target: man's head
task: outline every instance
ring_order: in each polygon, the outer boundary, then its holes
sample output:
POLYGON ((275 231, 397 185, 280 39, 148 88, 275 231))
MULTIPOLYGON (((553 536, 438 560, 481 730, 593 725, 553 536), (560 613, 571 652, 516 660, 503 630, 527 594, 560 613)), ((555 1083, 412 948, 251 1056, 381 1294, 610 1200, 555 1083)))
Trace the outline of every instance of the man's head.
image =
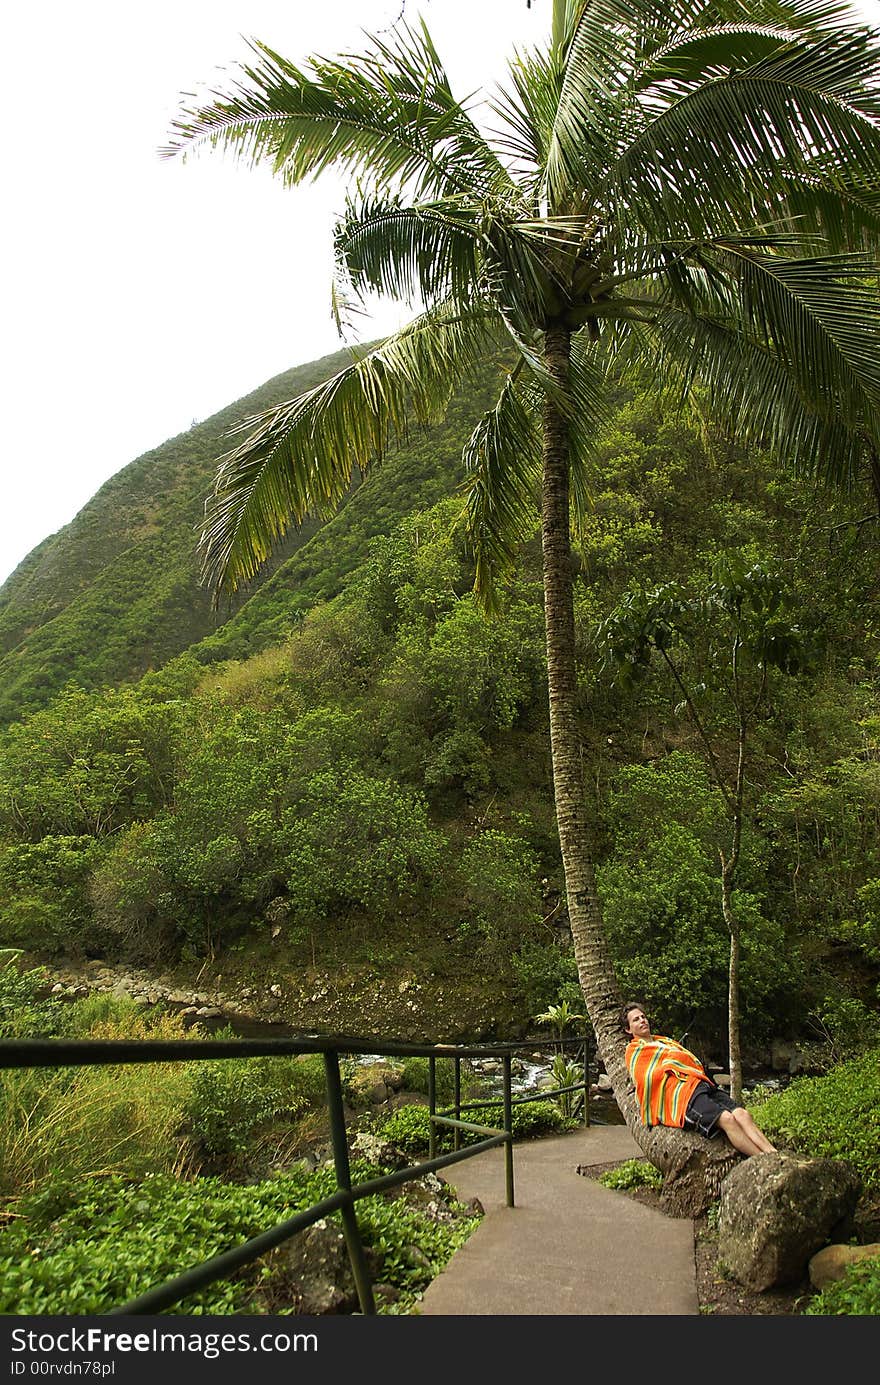
POLYGON ((621 1007, 620 1015, 621 1025, 625 1033, 632 1038, 641 1039, 651 1039, 651 1033, 650 1026, 642 1003, 637 1001, 630 1001, 621 1007))

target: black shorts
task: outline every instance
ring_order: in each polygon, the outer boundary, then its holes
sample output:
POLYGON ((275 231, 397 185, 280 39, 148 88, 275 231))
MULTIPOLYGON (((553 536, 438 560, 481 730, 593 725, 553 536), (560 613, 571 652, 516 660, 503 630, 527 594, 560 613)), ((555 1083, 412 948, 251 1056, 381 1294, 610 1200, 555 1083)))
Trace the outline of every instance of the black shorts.
POLYGON ((736 1110, 738 1105, 726 1091, 707 1082, 701 1082, 695 1090, 687 1106, 684 1122, 684 1128, 691 1129, 708 1138, 715 1138, 719 1132, 718 1121, 723 1112, 736 1110))

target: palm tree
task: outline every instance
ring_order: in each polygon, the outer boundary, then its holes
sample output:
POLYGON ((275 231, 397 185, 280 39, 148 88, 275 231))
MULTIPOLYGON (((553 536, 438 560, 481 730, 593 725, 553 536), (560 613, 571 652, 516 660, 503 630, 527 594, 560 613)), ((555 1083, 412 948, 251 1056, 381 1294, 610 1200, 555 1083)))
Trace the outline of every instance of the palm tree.
POLYGON ((874 36, 837 0, 554 0, 548 46, 512 56, 508 83, 488 102, 499 133, 490 141, 454 95, 426 27, 402 23, 359 53, 297 66, 259 43, 230 86, 177 118, 168 154, 218 147, 295 185, 335 166, 355 187, 337 224, 335 301, 341 319, 369 293, 390 294, 421 309, 407 327, 357 355, 338 375, 286 404, 241 423, 235 448, 221 459, 201 538, 205 580, 219 593, 253 579, 288 526, 340 502, 355 467, 365 471, 413 422, 437 420, 464 377, 506 346, 510 363, 496 406, 479 421, 464 450, 466 519, 475 562, 477 596, 492 610, 540 499, 551 749, 556 809, 570 920, 581 985, 602 1056, 625 1115, 648 1153, 668 1174, 681 1163, 681 1135, 641 1131, 626 1079, 617 1015, 618 995, 595 884, 593 831, 585 802, 576 698, 571 531, 588 506, 591 448, 605 404, 609 371, 630 360, 647 361, 661 380, 703 386, 718 420, 786 455, 806 476, 847 483, 880 448, 880 311, 873 246, 880 218, 880 57, 874 36))

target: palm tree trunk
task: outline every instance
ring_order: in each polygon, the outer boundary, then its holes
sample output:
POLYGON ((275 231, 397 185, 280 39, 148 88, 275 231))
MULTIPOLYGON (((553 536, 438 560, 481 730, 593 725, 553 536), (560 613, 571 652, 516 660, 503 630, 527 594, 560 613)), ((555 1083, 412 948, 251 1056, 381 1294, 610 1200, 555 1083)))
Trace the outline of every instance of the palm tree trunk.
MULTIPOLYGON (((629 1129, 646 1154, 665 1173, 664 1200, 672 1215, 699 1216, 717 1195, 722 1180, 738 1157, 726 1141, 711 1142, 683 1131, 643 1127, 624 1059, 625 1042, 618 1021, 621 998, 606 938, 595 880, 595 835, 588 816, 578 719, 570 516, 570 468, 568 426, 564 412, 553 398, 546 398, 543 410, 542 543, 551 754, 556 812, 570 925, 581 988, 600 1054, 629 1129)), ((567 388, 570 356, 570 332, 564 327, 549 327, 545 333, 545 364, 563 391, 567 388)))
MULTIPOLYGON (((543 412, 542 545, 551 751, 556 813, 565 880, 568 911, 581 987, 602 1058, 619 1100, 627 1087, 622 1038, 616 1018, 621 1001, 605 937, 594 872, 594 835, 588 819, 578 723, 570 517, 568 423, 557 401, 547 397, 543 412)), ((549 371, 564 390, 568 385, 570 334, 564 327, 548 329, 545 336, 545 359, 549 371)))

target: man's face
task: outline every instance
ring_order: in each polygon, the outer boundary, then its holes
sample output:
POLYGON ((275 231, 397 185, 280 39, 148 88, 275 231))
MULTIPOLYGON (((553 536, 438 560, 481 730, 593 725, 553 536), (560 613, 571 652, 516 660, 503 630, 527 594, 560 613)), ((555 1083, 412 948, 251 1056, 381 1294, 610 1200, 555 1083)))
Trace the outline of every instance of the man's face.
POLYGON ((651 1032, 648 1020, 643 1011, 637 1006, 627 1012, 627 1023, 628 1031, 634 1038, 641 1039, 650 1038, 651 1032))

